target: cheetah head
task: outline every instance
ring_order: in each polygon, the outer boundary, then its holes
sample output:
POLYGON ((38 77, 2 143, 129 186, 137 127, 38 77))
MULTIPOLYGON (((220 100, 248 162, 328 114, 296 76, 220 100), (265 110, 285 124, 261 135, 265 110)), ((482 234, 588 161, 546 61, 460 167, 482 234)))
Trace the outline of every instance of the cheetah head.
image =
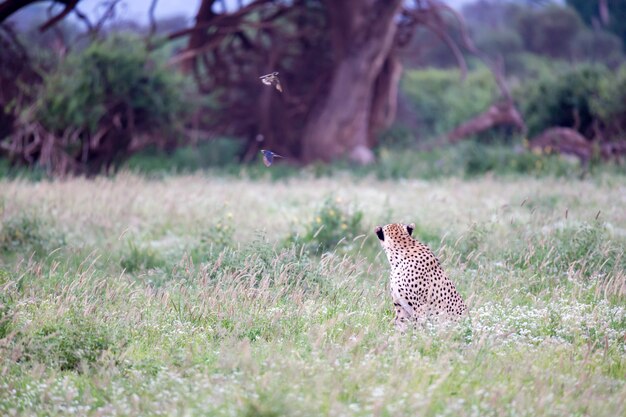
POLYGON ((411 236, 415 228, 415 224, 412 223, 407 225, 399 223, 394 223, 383 226, 379 226, 375 228, 375 232, 379 239, 383 248, 388 249, 388 248, 400 246, 406 244, 414 240, 411 236))

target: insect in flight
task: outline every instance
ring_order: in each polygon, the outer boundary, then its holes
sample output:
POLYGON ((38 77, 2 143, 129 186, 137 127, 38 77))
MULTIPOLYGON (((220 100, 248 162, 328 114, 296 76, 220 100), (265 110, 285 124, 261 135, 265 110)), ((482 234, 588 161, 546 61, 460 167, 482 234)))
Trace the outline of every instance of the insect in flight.
POLYGON ((273 72, 259 77, 261 80, 263 84, 270 86, 275 86, 275 87, 278 91, 282 93, 283 91, 280 81, 278 77, 279 72, 273 72))

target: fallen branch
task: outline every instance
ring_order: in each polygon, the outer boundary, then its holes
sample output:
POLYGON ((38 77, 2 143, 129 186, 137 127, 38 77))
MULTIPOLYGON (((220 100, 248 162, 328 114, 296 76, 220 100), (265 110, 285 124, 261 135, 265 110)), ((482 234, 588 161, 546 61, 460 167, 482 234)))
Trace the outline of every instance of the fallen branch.
POLYGON ((455 143, 466 137, 474 135, 493 128, 497 126, 513 126, 521 131, 525 129, 524 121, 512 102, 506 101, 491 105, 486 111, 471 119, 463 123, 446 135, 447 142, 451 143, 455 143))

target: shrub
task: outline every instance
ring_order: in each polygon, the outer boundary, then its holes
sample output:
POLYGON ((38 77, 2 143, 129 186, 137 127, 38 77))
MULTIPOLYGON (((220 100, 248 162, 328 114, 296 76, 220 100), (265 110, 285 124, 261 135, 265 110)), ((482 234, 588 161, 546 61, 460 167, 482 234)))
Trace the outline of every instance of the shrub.
POLYGON ((611 67, 617 67, 623 61, 624 57, 622 50, 622 42, 620 38, 609 32, 586 30, 579 33, 573 41, 572 50, 572 55, 575 60, 603 64, 611 67))
MULTIPOLYGON (((626 4, 622 1, 606 1, 610 17, 609 20, 605 26, 607 30, 618 36, 622 41, 626 41, 626 4)), ((585 22, 589 25, 602 21, 600 14, 600 8, 597 1, 581 0, 566 0, 566 4, 576 10, 585 22)))
POLYGON ((414 178, 431 179, 453 176, 472 177, 491 173, 501 175, 513 175, 517 174, 534 175, 550 175, 559 176, 580 174, 580 166, 555 155, 540 155, 526 151, 521 145, 488 144, 466 141, 459 144, 426 152, 409 151, 405 149, 401 151, 379 149, 379 161, 374 167, 376 176, 380 179, 414 178))
POLYGON ((594 116, 591 104, 593 97, 597 95, 603 79, 611 78, 611 74, 603 67, 586 65, 574 69, 563 74, 555 74, 541 78, 535 82, 527 83, 523 89, 519 89, 516 94, 521 104, 521 109, 529 130, 529 135, 533 136, 550 127, 573 127, 587 137, 591 137, 593 133, 592 128, 594 116))
POLYGON ((523 52, 524 48, 523 42, 519 34, 513 30, 509 29, 496 30, 484 31, 477 36, 475 42, 478 49, 492 57, 502 56, 505 60, 505 62, 509 62, 511 55, 517 54, 523 52))
POLYGON ((128 251, 121 257, 120 266, 130 273, 137 271, 162 267, 165 265, 165 261, 158 252, 151 248, 147 247, 140 247, 130 240, 128 243, 128 251))
POLYGON ((39 217, 31 213, 21 213, 7 218, 1 219, 0 226, 0 253, 15 253, 19 252, 25 254, 33 252, 39 255, 46 254, 55 249, 65 244, 65 238, 63 234, 56 231, 48 224, 39 217))
MULTIPOLYGON (((11 309, 13 305, 13 300, 10 295, 8 291, 3 290, 0 294, 0 340, 7 336, 10 331, 11 319, 11 309)), ((0 290, 4 287, 10 279, 10 276, 8 272, 1 268, 0 269, 0 290)))
POLYGON ((225 249, 231 247, 235 239, 233 239, 235 228, 233 223, 232 214, 228 213, 220 218, 205 231, 201 234, 199 243, 190 250, 190 255, 195 262, 201 262, 211 258, 225 249))
POLYGON ((467 79, 462 81, 457 70, 442 70, 432 69, 407 71, 402 82, 404 91, 413 105, 422 135, 428 136, 441 134, 450 130, 469 118, 487 109, 497 95, 497 92, 493 77, 487 69, 482 68, 468 74, 467 79))
POLYGON ((606 133, 607 138, 620 139, 624 140, 626 137, 626 67, 622 67, 620 71, 613 77, 605 77, 600 80, 598 94, 592 97, 591 102, 592 111, 602 123, 606 133))
POLYGON ((127 161, 126 165, 130 170, 146 173, 152 173, 161 171, 174 172, 192 172, 201 169, 216 167, 224 167, 238 163, 238 156, 242 149, 242 142, 228 138, 219 138, 208 142, 204 142, 194 146, 186 146, 177 148, 171 152, 160 150, 154 147, 136 154, 127 161))
POLYGON ((52 322, 44 324, 31 335, 21 335, 22 341, 26 344, 24 356, 26 360, 47 364, 61 370, 80 371, 82 364, 94 364, 106 350, 110 350, 114 344, 113 339, 105 327, 98 324, 86 317, 74 313, 70 313, 52 322))
POLYGON ((532 52, 556 58, 568 58, 574 41, 579 32, 583 30, 584 26, 578 14, 573 10, 566 7, 550 6, 548 7, 525 11, 519 14, 516 23, 517 29, 521 36, 527 49, 532 52))
POLYGON ((173 147, 177 145, 176 132, 185 116, 194 107, 189 94, 185 94, 185 80, 175 71, 169 70, 157 54, 147 51, 143 42, 139 38, 114 36, 104 41, 94 42, 84 49, 69 55, 57 69, 44 76, 43 85, 34 106, 23 110, 20 119, 20 127, 14 137, 5 140, 32 140, 32 136, 48 135, 55 141, 51 151, 46 153, 37 148, 16 156, 16 160, 28 163, 35 161, 53 173, 80 172, 97 173, 142 148, 154 144, 164 147, 173 147))
POLYGON ((531 53, 526 52, 512 55, 506 62, 507 75, 516 77, 523 82, 549 76, 556 72, 564 72, 571 68, 571 64, 567 61, 552 59, 531 53))
POLYGON ((355 237, 364 233, 361 223, 363 219, 363 212, 359 210, 353 210, 344 208, 340 206, 340 200, 334 198, 330 196, 325 199, 319 210, 310 223, 307 224, 304 235, 300 237, 296 235, 291 236, 288 240, 297 242, 305 245, 314 252, 326 252, 336 248, 340 242, 351 243, 355 237))
POLYGON ((120 117, 119 123, 127 124, 131 123, 139 130, 143 129, 157 132, 161 129, 167 129, 178 122, 180 115, 185 113, 189 103, 185 99, 182 79, 176 77, 176 72, 168 70, 144 49, 143 42, 131 37, 113 37, 105 41, 93 43, 84 50, 69 56, 59 69, 46 78, 44 89, 38 103, 36 116, 47 129, 58 133, 69 128, 85 130, 92 134, 96 132, 105 119, 120 117))
POLYGON ((555 155, 544 155, 532 153, 520 148, 513 148, 501 145, 491 146, 474 146, 467 144, 464 152, 463 169, 465 176, 469 177, 481 175, 490 172, 502 175, 511 174, 542 175, 550 175, 561 176, 579 171, 579 166, 570 162, 566 161, 555 155))

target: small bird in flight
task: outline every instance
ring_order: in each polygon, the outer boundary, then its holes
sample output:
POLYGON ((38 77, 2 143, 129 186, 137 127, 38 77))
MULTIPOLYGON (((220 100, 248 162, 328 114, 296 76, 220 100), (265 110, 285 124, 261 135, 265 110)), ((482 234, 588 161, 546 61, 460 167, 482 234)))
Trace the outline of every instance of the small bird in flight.
POLYGON ((262 76, 258 78, 260 78, 263 84, 270 86, 274 85, 277 90, 282 93, 283 91, 280 81, 278 77, 279 72, 274 72, 262 76))
POLYGON ((267 168, 268 167, 271 166, 274 161, 274 158, 285 158, 271 151, 267 150, 261 150, 261 152, 263 156, 263 162, 267 168))

